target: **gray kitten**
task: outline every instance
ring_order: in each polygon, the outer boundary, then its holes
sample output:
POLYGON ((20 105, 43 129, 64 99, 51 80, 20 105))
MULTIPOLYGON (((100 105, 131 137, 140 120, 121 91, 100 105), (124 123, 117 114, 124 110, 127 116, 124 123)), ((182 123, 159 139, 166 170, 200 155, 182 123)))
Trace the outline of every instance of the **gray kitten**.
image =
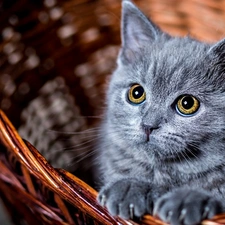
POLYGON ((107 108, 102 128, 100 150, 100 162, 104 185, 101 189, 98 198, 99 202, 107 207, 110 213, 126 219, 136 217, 140 217, 146 213, 150 213, 156 215, 163 220, 172 224, 181 224, 190 225, 199 223, 201 220, 213 217, 217 213, 225 212, 225 206, 223 198, 225 194, 225 75, 225 39, 213 45, 202 43, 189 37, 181 38, 171 36, 163 32, 155 25, 130 1, 123 1, 122 24, 122 46, 118 59, 118 66, 112 76, 109 86, 107 98, 107 108))

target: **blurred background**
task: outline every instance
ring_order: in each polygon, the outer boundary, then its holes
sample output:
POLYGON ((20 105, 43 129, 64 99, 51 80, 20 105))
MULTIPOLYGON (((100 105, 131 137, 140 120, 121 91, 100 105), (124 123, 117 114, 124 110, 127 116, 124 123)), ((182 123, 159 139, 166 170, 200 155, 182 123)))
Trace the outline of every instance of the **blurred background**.
MULTIPOLYGON (((0 0, 0 107, 6 114, 22 136, 34 145, 49 161, 53 166, 64 168, 72 172, 90 184, 92 184, 92 175, 91 165, 96 139, 97 127, 104 109, 105 92, 108 78, 116 65, 115 61, 120 45, 120 28, 121 0, 0 0)), ((176 36, 190 35, 200 40, 210 42, 218 40, 225 35, 225 1, 221 0, 135 0, 134 2, 164 30, 176 36)), ((0 224, 6 224, 0 220, 0 224)))

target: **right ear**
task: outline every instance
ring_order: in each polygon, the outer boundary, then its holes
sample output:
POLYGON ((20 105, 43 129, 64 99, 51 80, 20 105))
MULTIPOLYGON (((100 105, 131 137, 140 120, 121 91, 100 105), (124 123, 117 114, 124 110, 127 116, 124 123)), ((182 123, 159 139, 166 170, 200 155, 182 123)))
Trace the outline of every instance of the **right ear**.
POLYGON ((132 63, 137 56, 135 55, 148 45, 151 45, 163 32, 144 15, 132 2, 128 0, 124 0, 122 3, 122 28, 121 32, 122 42, 122 47, 120 55, 120 57, 124 63, 125 62, 132 63))
POLYGON ((208 54, 215 58, 219 58, 217 59, 225 61, 225 39, 223 39, 221 40, 215 44, 209 49, 208 54))

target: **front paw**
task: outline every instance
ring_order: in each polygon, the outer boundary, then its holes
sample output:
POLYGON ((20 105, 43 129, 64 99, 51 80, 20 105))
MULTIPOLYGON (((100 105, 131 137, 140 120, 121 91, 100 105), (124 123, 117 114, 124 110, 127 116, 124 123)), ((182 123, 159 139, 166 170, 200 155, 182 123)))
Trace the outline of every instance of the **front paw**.
POLYGON ((157 201, 154 207, 154 215, 157 215, 161 219, 170 224, 175 225, 194 225, 199 224, 202 220, 211 218, 215 215, 222 212, 222 204, 217 200, 204 192, 192 190, 182 189, 178 189, 177 191, 165 194, 157 201))
POLYGON ((149 184, 135 179, 123 179, 103 187, 99 194, 98 199, 101 205, 106 206, 109 212, 113 215, 117 215, 125 219, 132 219, 135 217, 140 217, 145 214, 149 212, 152 205, 151 200, 148 196, 150 192, 150 188, 149 184))

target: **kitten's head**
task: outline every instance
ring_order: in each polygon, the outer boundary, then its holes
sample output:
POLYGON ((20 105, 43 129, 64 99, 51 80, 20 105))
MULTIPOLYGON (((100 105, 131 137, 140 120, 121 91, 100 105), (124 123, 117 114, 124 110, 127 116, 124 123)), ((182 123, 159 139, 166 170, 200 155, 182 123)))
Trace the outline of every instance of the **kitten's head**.
POLYGON ((223 57, 225 53, 225 42, 224 40, 214 45, 205 44, 188 37, 183 38, 173 37, 163 32, 155 25, 130 1, 123 1, 122 26, 122 45, 120 53, 118 57, 118 66, 112 77, 109 87, 108 96, 108 105, 107 122, 111 132, 114 134, 120 143, 125 143, 132 147, 132 151, 145 151, 149 156, 166 162, 177 163, 184 160, 189 160, 194 161, 196 158, 204 160, 207 158, 212 160, 223 152, 225 136, 225 75, 224 71, 225 61, 223 57))

